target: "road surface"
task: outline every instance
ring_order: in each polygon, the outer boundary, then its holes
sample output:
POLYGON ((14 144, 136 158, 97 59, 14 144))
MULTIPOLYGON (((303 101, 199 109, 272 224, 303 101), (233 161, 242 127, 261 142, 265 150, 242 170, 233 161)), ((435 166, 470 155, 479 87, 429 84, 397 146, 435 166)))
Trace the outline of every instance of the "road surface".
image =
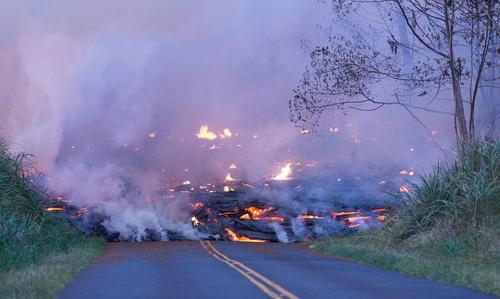
POLYGON ((180 242, 109 243, 104 252, 95 262, 79 274, 73 282, 58 295, 62 298, 218 298, 357 298, 496 298, 479 293, 435 282, 385 271, 361 265, 313 252, 303 244, 215 242, 203 241, 187 241, 180 242))

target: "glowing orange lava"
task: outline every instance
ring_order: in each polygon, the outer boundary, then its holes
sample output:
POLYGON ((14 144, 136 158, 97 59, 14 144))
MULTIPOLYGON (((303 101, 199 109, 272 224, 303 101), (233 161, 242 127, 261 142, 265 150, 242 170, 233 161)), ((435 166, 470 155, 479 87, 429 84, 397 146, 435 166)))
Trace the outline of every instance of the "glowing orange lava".
POLYGON ((287 163, 281 170, 279 174, 271 178, 273 180, 289 180, 291 179, 290 176, 292 174, 292 170, 291 167, 292 163, 287 163))
POLYGON ((213 140, 217 138, 217 134, 208 130, 208 126, 206 125, 204 125, 200 127, 199 132, 195 135, 200 139, 202 139, 213 140))
POLYGON ((235 232, 228 228, 225 228, 225 230, 229 236, 231 240, 231 241, 240 242, 245 242, 262 243, 267 242, 266 240, 254 239, 249 238, 245 236, 238 236, 235 232))
POLYGON ((49 207, 44 210, 49 211, 63 211, 66 209, 62 207, 49 207))
POLYGON ((262 215, 274 209, 273 207, 268 208, 250 207, 245 209, 247 213, 241 216, 240 219, 253 220, 266 220, 282 222, 284 221, 284 218, 276 216, 264 216, 262 215))

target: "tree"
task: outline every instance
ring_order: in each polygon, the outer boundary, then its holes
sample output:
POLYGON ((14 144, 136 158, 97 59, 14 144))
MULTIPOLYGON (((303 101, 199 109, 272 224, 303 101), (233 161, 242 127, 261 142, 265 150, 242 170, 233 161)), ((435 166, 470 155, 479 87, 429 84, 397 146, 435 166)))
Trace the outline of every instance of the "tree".
POLYGON ((489 75, 497 67, 496 56, 500 50, 498 42, 500 34, 498 23, 500 7, 498 0, 332 0, 328 2, 337 16, 348 16, 352 21, 368 11, 375 12, 381 17, 381 24, 367 24, 385 34, 383 43, 371 43, 362 33, 347 34, 332 33, 327 44, 310 50, 310 62, 289 104, 291 120, 295 123, 317 127, 321 116, 327 110, 354 110, 372 111, 388 105, 399 105, 418 120, 414 112, 420 110, 452 115, 458 141, 469 141, 477 134, 475 117, 479 91, 485 88, 498 89, 498 77, 483 76, 487 70, 489 75), (434 106, 436 99, 441 99, 451 96, 454 111, 437 110, 434 106), (411 67, 403 67, 400 49, 411 52, 413 58, 411 67), (404 20, 399 24, 410 37, 394 33, 398 25, 395 19, 404 20), (380 84, 392 86, 381 90, 380 84))

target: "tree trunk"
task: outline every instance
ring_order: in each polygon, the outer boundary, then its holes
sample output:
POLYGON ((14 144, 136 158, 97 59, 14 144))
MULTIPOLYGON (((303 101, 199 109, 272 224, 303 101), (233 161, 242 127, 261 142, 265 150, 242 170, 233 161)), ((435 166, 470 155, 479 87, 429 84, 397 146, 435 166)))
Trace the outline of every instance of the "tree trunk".
POLYGON ((454 54, 453 33, 455 1, 453 0, 444 0, 444 12, 446 33, 448 41, 448 62, 450 70, 453 89, 453 95, 455 106, 455 128, 458 140, 459 141, 466 141, 469 139, 467 125, 463 100, 461 92, 459 71, 457 68, 454 54), (451 19, 450 16, 449 5, 451 5, 451 19))

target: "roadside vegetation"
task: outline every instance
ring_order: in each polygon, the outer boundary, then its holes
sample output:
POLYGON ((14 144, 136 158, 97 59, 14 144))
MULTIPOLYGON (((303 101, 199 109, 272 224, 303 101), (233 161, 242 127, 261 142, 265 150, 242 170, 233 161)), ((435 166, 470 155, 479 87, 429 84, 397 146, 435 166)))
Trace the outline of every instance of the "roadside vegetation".
POLYGON ((80 269, 97 255, 104 246, 103 240, 86 238, 64 221, 46 212, 44 208, 44 193, 35 187, 30 178, 37 174, 32 157, 25 153, 13 155, 8 151, 4 142, 0 140, 0 297, 11 298, 35 298, 52 296, 70 280, 80 269))
POLYGON ((455 155, 437 164, 430 173, 421 176, 419 182, 412 184, 411 191, 401 196, 403 204, 399 211, 378 231, 315 242, 315 247, 324 252, 374 266, 449 283, 500 296, 500 142, 483 140, 468 143, 460 147, 455 155))

